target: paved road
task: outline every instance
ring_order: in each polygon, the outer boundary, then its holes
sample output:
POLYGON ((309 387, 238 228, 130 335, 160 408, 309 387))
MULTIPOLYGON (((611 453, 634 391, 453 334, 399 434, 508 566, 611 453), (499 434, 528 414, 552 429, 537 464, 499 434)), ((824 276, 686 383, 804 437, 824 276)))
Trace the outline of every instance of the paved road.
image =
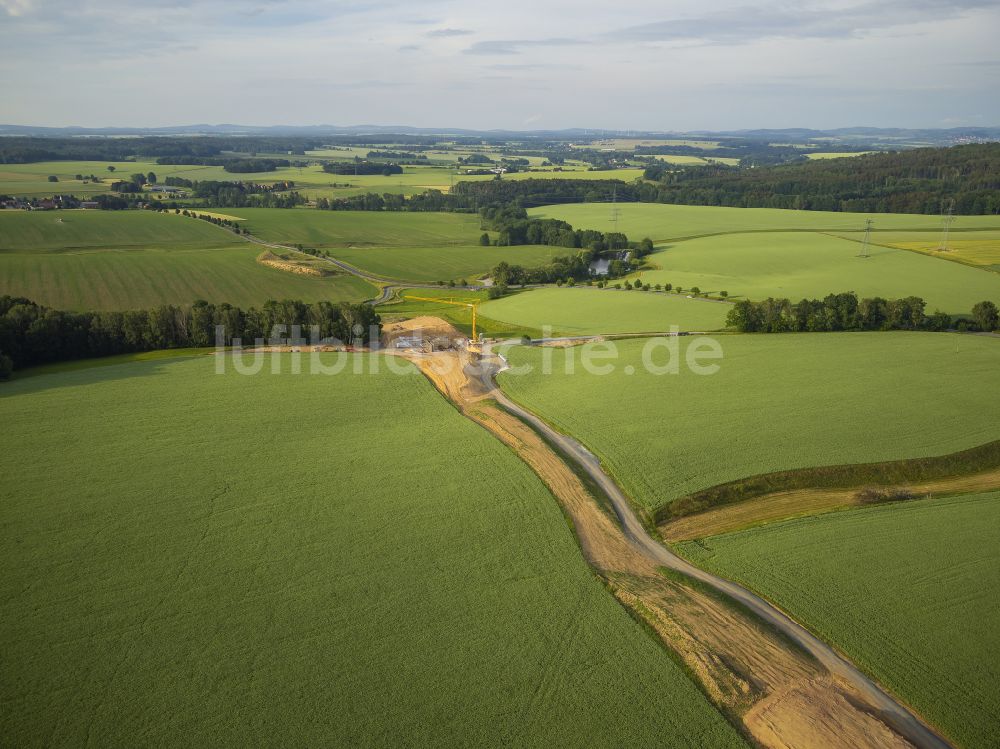
POLYGON ((838 653, 765 600, 741 586, 700 569, 675 554, 649 534, 636 515, 628 500, 617 485, 604 471, 598 459, 578 441, 553 429, 548 424, 507 397, 496 384, 494 377, 507 366, 502 357, 496 357, 504 363, 500 366, 483 365, 480 374, 483 384, 497 402, 533 427, 561 449, 563 453, 579 465, 609 498, 626 536, 635 548, 659 565, 675 570, 703 582, 742 604, 766 622, 789 637, 828 669, 854 687, 879 713, 879 717, 902 736, 921 749, 947 749, 951 746, 906 708, 895 700, 838 653))

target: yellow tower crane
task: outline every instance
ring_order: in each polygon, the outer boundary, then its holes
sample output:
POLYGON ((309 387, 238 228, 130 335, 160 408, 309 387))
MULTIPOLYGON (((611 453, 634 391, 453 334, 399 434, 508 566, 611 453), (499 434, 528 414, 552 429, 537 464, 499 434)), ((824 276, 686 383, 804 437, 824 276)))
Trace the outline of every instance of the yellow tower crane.
POLYGON ((472 322, 470 344, 478 344, 477 327, 477 308, 480 303, 479 301, 472 302, 457 300, 453 298, 427 297, 404 295, 404 299, 429 302, 440 303, 456 306, 461 306, 471 309, 472 322))

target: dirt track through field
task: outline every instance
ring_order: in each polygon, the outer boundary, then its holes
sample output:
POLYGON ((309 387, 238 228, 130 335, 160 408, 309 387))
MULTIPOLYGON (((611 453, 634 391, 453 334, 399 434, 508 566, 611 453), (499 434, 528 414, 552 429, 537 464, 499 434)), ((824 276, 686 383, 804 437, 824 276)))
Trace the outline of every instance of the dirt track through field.
MULTIPOLYGON (((675 519, 659 525, 658 530, 667 541, 674 542, 697 539, 740 530, 757 525, 804 515, 811 515, 843 508, 862 506, 855 495, 860 486, 852 489, 801 489, 778 492, 675 519)), ((926 495, 969 493, 1000 489, 1000 468, 971 475, 920 482, 906 482, 905 487, 919 496, 926 495)))
POLYGON ((692 566, 652 538, 638 520, 621 491, 602 470, 597 460, 574 440, 559 433, 509 399, 496 387, 492 377, 504 363, 491 355, 476 364, 464 350, 430 354, 405 354, 464 415, 482 425, 519 455, 551 490, 574 527, 583 555, 622 603, 643 619, 686 664, 712 702, 760 746, 790 749, 881 747, 943 748, 950 745, 829 647, 765 601, 741 587, 692 566), (603 492, 613 509, 594 500, 603 492), (664 568, 683 574, 664 574, 664 568))

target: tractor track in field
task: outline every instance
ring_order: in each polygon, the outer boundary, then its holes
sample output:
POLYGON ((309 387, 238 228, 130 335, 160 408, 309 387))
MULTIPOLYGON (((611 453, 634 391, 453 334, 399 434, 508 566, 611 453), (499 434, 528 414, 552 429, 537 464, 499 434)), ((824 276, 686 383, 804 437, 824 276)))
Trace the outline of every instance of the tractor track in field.
POLYGON ((946 749, 952 745, 832 648, 766 600, 739 585, 705 571, 680 558, 647 531, 624 494, 602 468, 597 458, 572 437, 564 435, 502 393, 494 378, 507 367, 503 358, 486 351, 477 363, 465 351, 436 354, 407 354, 441 393, 466 416, 481 425, 520 456, 552 491, 573 527, 584 556, 622 604, 654 630, 666 645, 680 658, 711 701, 747 736, 760 746, 788 749, 826 749, 836 747, 914 747, 921 749, 946 749), (597 494, 603 494, 610 506, 599 505, 597 494), (674 579, 663 572, 664 568, 676 574, 674 579))

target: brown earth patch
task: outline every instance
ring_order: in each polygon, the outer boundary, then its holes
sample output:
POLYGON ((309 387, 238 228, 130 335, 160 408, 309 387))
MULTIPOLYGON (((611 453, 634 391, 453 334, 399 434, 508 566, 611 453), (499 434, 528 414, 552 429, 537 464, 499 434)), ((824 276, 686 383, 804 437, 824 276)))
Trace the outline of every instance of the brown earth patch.
POLYGON ((277 255, 268 250, 259 255, 256 259, 260 264, 280 270, 297 274, 321 277, 332 275, 329 271, 313 266, 302 264, 291 259, 277 255))
MULTIPOLYGON (((737 503, 725 505, 696 514, 682 517, 660 524, 658 529, 663 538, 669 542, 691 540, 744 529, 771 522, 832 511, 860 505, 854 494, 863 487, 845 489, 804 489, 778 492, 737 503)), ((944 495, 1000 489, 1000 468, 988 471, 967 476, 906 484, 906 488, 918 494, 944 495)))

